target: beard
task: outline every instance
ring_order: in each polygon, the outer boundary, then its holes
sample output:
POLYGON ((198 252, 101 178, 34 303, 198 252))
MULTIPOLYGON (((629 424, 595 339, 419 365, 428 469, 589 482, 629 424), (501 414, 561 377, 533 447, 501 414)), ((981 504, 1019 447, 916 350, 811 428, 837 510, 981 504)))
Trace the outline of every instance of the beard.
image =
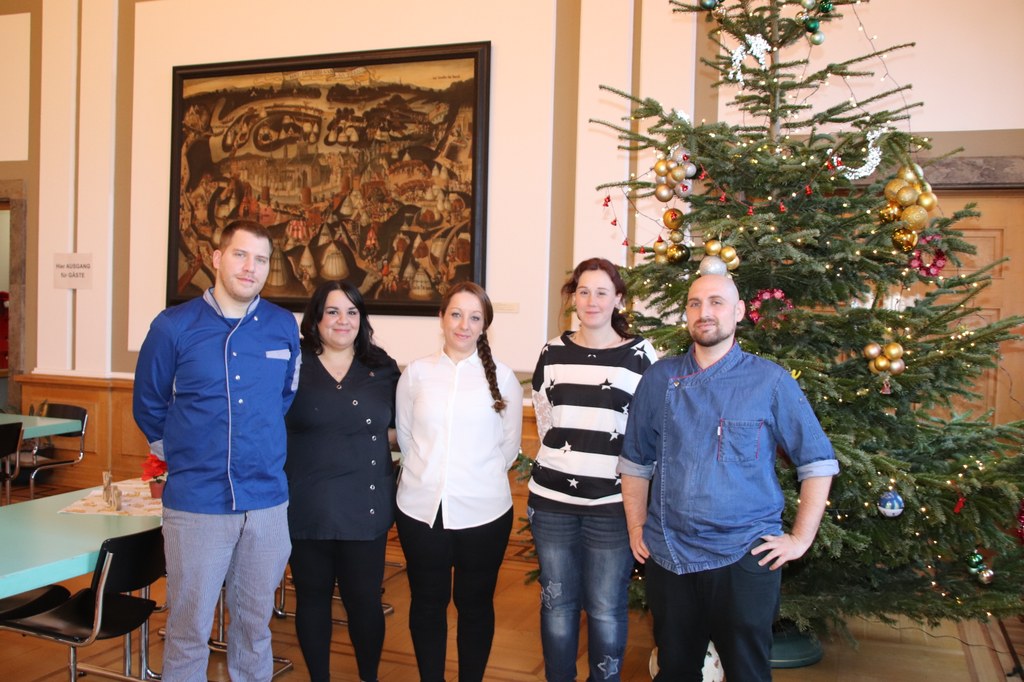
POLYGON ((689 329, 691 339, 697 344, 704 347, 713 347, 732 337, 735 331, 735 327, 728 329, 724 328, 718 320, 710 319, 701 319, 689 329))

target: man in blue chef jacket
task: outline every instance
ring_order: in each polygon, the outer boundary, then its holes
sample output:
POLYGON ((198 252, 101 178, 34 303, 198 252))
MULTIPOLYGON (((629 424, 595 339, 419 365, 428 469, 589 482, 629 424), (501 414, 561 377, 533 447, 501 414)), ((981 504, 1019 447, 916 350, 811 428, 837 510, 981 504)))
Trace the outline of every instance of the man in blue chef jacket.
POLYGON ((134 417, 156 455, 167 460, 168 478, 163 497, 163 529, 167 567, 168 614, 162 678, 174 682, 206 681, 209 650, 207 644, 221 587, 226 586, 226 603, 231 615, 228 631, 228 669, 232 680, 270 680, 273 666, 269 626, 275 591, 291 552, 287 520, 286 439, 284 416, 293 398, 298 376, 299 337, 294 315, 259 297, 269 273, 272 242, 265 228, 256 222, 239 220, 226 226, 212 258, 216 282, 203 296, 163 311, 153 322, 139 354, 134 383, 134 417))
POLYGON ((735 330, 746 309, 731 278, 724 275, 702 275, 691 284, 686 304, 687 325, 693 342, 686 355, 662 359, 646 371, 637 388, 618 465, 631 545, 636 560, 645 564, 646 591, 652 614, 660 671, 655 680, 700 681, 709 640, 715 642, 727 679, 754 682, 771 679, 772 624, 779 608, 780 566, 803 555, 814 540, 838 466, 832 447, 800 387, 785 368, 742 351, 735 341, 735 330), (780 447, 795 465, 800 487, 800 505, 792 529, 785 534, 782 527, 783 495, 775 473, 775 453, 780 447))

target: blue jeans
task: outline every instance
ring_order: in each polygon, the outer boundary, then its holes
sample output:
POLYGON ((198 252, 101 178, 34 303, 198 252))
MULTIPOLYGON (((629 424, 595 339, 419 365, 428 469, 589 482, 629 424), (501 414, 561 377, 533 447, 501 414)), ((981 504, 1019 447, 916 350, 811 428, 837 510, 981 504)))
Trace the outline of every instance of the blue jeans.
POLYGON ((588 628, 588 657, 590 672, 588 680, 618 681, 627 640, 628 618, 628 586, 634 561, 629 545, 627 529, 624 517, 589 516, 527 509, 540 566, 541 604, 541 636, 547 682, 571 682, 576 679, 576 662, 579 643, 580 611, 586 611, 588 628))

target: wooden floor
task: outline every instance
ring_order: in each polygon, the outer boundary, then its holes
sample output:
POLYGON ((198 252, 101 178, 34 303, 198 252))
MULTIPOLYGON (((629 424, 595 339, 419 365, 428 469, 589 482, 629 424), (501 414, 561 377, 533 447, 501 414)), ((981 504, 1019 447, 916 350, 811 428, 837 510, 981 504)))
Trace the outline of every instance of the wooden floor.
MULTIPOLYGON (((998 680, 1022 680, 1021 674, 1007 678, 1016 666, 997 622, 948 624, 926 632, 913 623, 903 623, 897 628, 855 619, 849 625, 859 644, 855 649, 842 638, 824 641, 825 657, 812 667, 775 671, 775 681, 826 682, 990 682, 998 680)), ((497 629, 486 680, 505 682, 544 680, 538 629, 538 587, 534 584, 524 584, 524 575, 536 565, 526 556, 528 548, 521 537, 514 536, 501 571, 496 597, 497 629)), ((66 680, 66 649, 58 644, 0 631, 0 681, 11 682, 66 680)), ((408 631, 408 583, 400 567, 388 568, 384 598, 396 610, 387 620, 387 632, 380 670, 380 682, 411 682, 418 679, 408 631)), ((650 680, 648 663, 653 641, 649 617, 635 612, 631 617, 629 641, 622 674, 622 680, 650 680)), ((292 659, 295 669, 276 678, 288 682, 308 679, 290 617, 272 620, 275 654, 292 659)), ((333 645, 332 680, 358 682, 353 653, 343 626, 337 626, 333 645)), ((80 661, 115 668, 121 665, 121 641, 101 642, 82 651, 80 661)), ((1024 624, 1015 619, 1004 623, 1017 650, 1024 656, 1024 624)), ((209 680, 228 681, 223 654, 211 653, 209 680)), ((457 680, 454 637, 455 616, 453 608, 450 617, 448 680, 457 680)), ((388 547, 389 562, 401 565, 403 558, 397 540, 393 538, 388 547)), ((587 679, 585 634, 579 662, 579 679, 587 679)), ((154 667, 158 669, 162 642, 153 636, 154 667)), ((165 615, 158 612, 152 619, 155 627, 163 626, 165 615)), ((67 583, 74 590, 88 582, 84 577, 67 583)), ((163 583, 156 585, 154 597, 162 599, 163 583)), ((293 608, 294 599, 286 592, 286 610, 293 608)), ((343 610, 337 606, 337 617, 344 617, 343 610)))

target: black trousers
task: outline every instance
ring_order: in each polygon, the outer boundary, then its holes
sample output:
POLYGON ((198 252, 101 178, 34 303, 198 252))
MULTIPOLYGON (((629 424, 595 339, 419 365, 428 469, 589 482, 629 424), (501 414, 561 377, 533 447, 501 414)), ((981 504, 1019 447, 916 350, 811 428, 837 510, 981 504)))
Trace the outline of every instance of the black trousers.
POLYGON ((409 625, 420 676, 423 682, 444 682, 447 638, 447 608, 453 596, 458 615, 457 640, 460 682, 479 682, 483 679, 493 639, 495 617, 493 599, 498 573, 511 532, 513 512, 512 508, 494 521, 478 527, 455 530, 443 529, 440 510, 432 528, 398 511, 396 521, 400 541, 405 555, 411 594, 409 625))
POLYGON ((332 600, 336 583, 345 609, 349 634, 354 650, 361 680, 372 682, 376 680, 385 634, 385 624, 381 596, 387 537, 386 533, 371 541, 316 540, 293 539, 290 563, 296 598, 296 629, 301 650, 313 682, 330 682, 330 648, 332 633, 332 600))
POLYGON ((721 659, 726 679, 747 682, 768 682, 772 676, 770 662, 773 623, 778 613, 782 572, 758 566, 759 557, 748 553, 741 559, 730 566, 680 576, 661 567, 650 559, 644 564, 647 596, 653 618, 655 640, 658 648, 659 673, 654 682, 700 682, 708 643, 713 641, 721 659))

